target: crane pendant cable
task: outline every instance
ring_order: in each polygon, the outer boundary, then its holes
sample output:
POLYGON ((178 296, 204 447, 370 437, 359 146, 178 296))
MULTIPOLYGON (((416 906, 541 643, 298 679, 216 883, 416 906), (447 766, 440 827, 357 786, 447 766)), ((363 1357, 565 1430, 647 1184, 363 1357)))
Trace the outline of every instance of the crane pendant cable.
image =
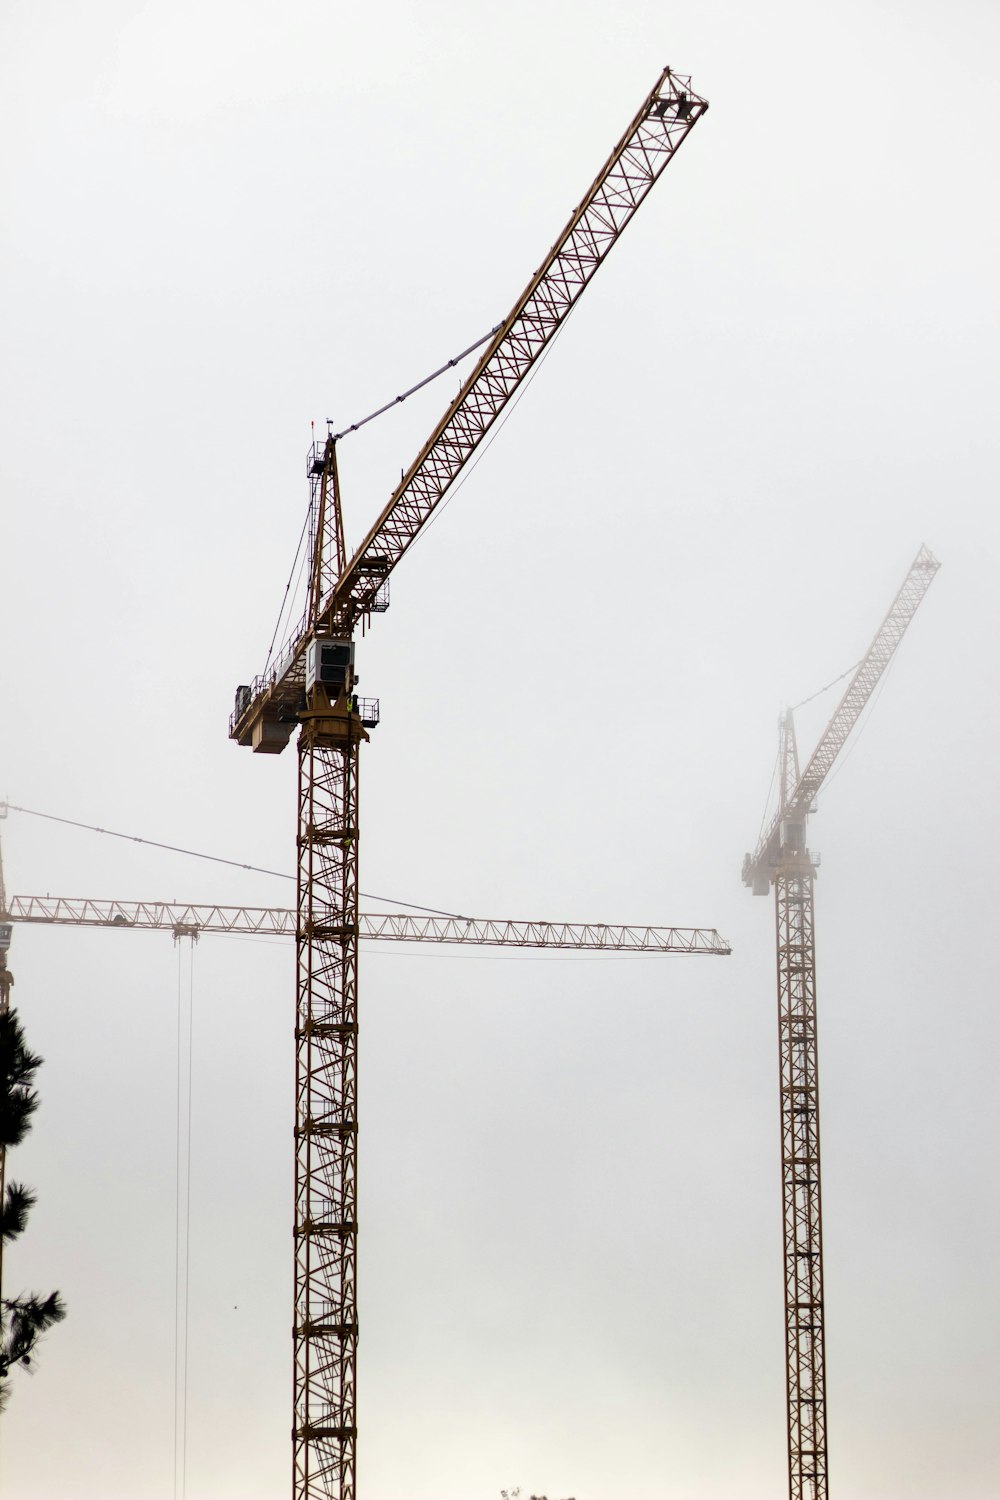
MULTIPOLYGON (((496 325, 486 334, 432 373, 367 416, 337 433, 331 434, 334 442, 339 441, 350 433, 355 432, 371 421, 402 403, 412 395, 455 367, 470 354, 474 352, 496 335, 504 325, 501 323, 496 325)), ((332 428, 332 419, 327 419, 327 426, 332 428)))
MULTIPOLYGON (((286 871, 279 871, 138 836, 127 834, 63 817, 46 813, 3 801, 0 805, 0 816, 6 811, 13 811, 69 826, 144 845, 234 867, 253 873, 257 873, 293 881, 295 876, 286 871)), ((360 895, 366 899, 394 906, 399 906, 436 915, 464 919, 464 914, 360 891, 360 895)))

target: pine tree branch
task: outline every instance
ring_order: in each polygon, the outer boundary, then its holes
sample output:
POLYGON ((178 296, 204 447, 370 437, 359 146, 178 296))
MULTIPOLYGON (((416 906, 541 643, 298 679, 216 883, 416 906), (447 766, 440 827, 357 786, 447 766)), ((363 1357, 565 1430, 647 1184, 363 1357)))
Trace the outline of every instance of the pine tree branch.
POLYGON ((36 1202, 36 1195, 22 1184, 11 1181, 7 1186, 4 1199, 0 1206, 0 1241, 7 1242, 19 1236, 25 1229, 29 1211, 36 1202))

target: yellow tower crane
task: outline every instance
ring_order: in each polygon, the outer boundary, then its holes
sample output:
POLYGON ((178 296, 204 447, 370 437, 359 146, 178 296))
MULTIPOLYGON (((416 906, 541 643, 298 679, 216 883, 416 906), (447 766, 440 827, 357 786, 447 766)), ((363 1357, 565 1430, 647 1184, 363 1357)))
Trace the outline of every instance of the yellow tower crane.
POLYGON ((358 749, 378 720, 378 702, 356 697, 354 633, 387 605, 387 579, 478 448, 707 106, 685 77, 664 69, 583 199, 425 443, 352 558, 345 548, 334 435, 310 453, 312 559, 306 611, 269 672, 237 690, 230 737, 260 753, 280 753, 298 727, 296 1109, 293 1475, 293 1500, 354 1500, 356 1477, 357 1034, 358 1030, 358 749))
POLYGON ((845 742, 896 651, 939 566, 927 548, 921 547, 870 647, 854 673, 805 770, 800 775, 792 712, 784 711, 779 724, 778 808, 753 853, 745 856, 741 878, 755 895, 766 895, 773 884, 775 893, 780 1077, 788 1464, 790 1500, 828 1500, 824 1297, 822 1243, 814 894, 817 860, 806 844, 807 822, 817 796, 845 742))

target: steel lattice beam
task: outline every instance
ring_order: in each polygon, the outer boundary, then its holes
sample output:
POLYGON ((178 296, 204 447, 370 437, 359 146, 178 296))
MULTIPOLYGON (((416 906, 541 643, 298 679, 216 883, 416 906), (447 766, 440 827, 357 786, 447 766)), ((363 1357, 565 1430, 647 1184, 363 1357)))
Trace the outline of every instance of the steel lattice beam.
MULTIPOLYGON (((460 945, 481 945, 538 949, 659 954, 680 953, 726 956, 732 949, 716 929, 684 927, 569 923, 385 913, 359 913, 358 936, 363 941, 392 941, 460 945)), ((296 914, 291 910, 157 902, 130 902, 84 898, 14 896, 0 915, 22 923, 169 930, 188 935, 210 933, 293 937, 296 930, 296 914)))
POLYGON ((926 546, 921 546, 900 588, 865 655, 859 664, 797 784, 783 797, 781 806, 762 835, 753 854, 746 857, 743 872, 744 884, 753 885, 757 876, 763 876, 765 891, 768 866, 776 859, 780 838, 780 822, 789 815, 804 816, 808 814, 828 774, 879 681, 893 658, 902 638, 932 582, 940 565, 926 546))
POLYGON ((299 739, 296 1072, 296 1143, 293 1490, 297 1500, 354 1499, 355 1486, 356 1414, 355 1403, 356 1363, 357 1165, 358 743, 363 733, 355 716, 345 715, 339 743, 327 733, 333 720, 306 722, 299 739))
POLYGON ((295 713, 303 691, 306 649, 311 633, 350 637, 358 621, 371 611, 386 577, 405 553, 542 353, 673 156, 709 105, 691 90, 690 79, 665 68, 567 224, 399 484, 358 549, 318 608, 307 608, 273 666, 255 680, 230 721, 230 734, 245 746, 253 743, 253 724, 262 718, 278 722, 295 713))
POLYGON ((753 853, 745 856, 741 878, 757 895, 766 894, 771 882, 775 886, 778 988, 789 1495, 791 1500, 828 1500, 825 1345, 814 914, 814 880, 817 862, 806 846, 806 829, 815 798, 888 665, 940 566, 926 547, 921 547, 884 619, 801 775, 791 710, 784 711, 780 723, 777 810, 753 853))
POLYGON ((779 873, 775 882, 779 1033, 789 1490, 790 1500, 827 1500, 827 1469, 823 1274, 813 875, 806 856, 799 870, 779 873))

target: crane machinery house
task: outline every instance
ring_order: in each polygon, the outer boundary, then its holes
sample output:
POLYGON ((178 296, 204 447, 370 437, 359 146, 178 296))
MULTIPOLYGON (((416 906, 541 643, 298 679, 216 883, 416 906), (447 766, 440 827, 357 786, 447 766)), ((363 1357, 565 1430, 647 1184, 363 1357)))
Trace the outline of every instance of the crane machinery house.
POLYGON ((308 645, 306 657, 306 693, 310 692, 318 684, 324 686, 334 698, 341 692, 349 692, 352 685, 354 674, 354 641, 324 638, 314 638, 308 645))

